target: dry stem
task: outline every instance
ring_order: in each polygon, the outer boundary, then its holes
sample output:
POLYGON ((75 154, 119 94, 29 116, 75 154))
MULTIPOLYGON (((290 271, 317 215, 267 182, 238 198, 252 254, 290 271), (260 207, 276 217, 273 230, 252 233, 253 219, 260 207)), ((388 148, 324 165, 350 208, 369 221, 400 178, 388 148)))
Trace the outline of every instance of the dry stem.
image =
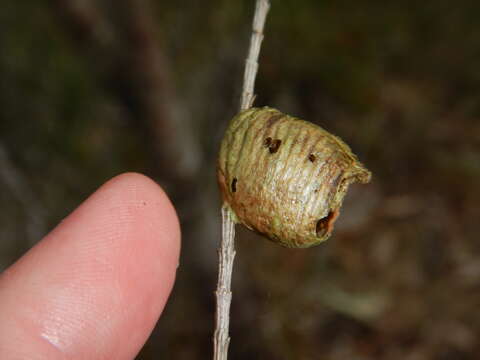
MULTIPOLYGON (((219 263, 218 280, 216 294, 216 320, 214 336, 214 360, 227 360, 228 354, 228 348, 230 340, 229 334, 230 306, 232 297, 231 286, 231 281, 235 251, 234 247, 235 225, 232 219, 231 210, 225 203, 222 207, 222 238, 221 245, 218 251, 219 263)), ((253 24, 249 51, 246 62, 240 110, 245 110, 252 106, 254 99, 254 85, 258 67, 258 59, 262 41, 264 37, 263 30, 267 14, 270 7, 269 0, 257 0, 253 24)))
POLYGON ((229 312, 232 295, 231 290, 231 283, 233 264, 235 253, 234 247, 235 225, 231 218, 231 214, 229 209, 225 204, 222 208, 222 241, 220 249, 218 250, 219 262, 219 267, 218 282, 216 294, 217 301, 216 318, 216 327, 214 335, 214 360, 227 360, 229 342, 230 340, 228 332, 229 326, 229 312))
POLYGON ((255 13, 253 23, 251 39, 249 53, 246 62, 243 87, 240 110, 244 110, 249 108, 252 106, 254 98, 254 85, 258 68, 258 59, 262 42, 264 37, 263 30, 267 14, 270 7, 269 0, 257 0, 255 13))

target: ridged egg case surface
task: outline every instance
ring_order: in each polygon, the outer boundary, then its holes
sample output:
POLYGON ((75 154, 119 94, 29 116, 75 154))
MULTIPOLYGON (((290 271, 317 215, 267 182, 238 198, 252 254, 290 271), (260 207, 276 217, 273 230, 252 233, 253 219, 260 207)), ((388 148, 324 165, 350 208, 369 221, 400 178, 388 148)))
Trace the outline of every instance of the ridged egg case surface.
POLYGON ((309 247, 320 243, 330 236, 343 199, 350 184, 358 181, 366 184, 370 179, 370 174, 342 140, 314 124, 286 115, 275 109, 266 107, 249 109, 240 113, 231 121, 222 142, 218 162, 217 175, 223 198, 234 214, 236 221, 280 244, 289 247, 309 247))

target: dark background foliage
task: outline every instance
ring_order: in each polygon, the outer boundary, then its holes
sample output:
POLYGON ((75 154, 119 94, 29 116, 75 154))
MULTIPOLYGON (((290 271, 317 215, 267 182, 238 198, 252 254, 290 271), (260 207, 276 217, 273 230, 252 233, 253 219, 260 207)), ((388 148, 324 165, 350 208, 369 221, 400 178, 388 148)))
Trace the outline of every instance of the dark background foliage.
MULTIPOLYGON (((464 360, 477 358, 480 351, 480 243, 478 239, 480 160, 480 28, 478 24, 480 2, 471 0, 381 1, 275 0, 268 19, 258 78, 256 106, 268 105, 318 124, 345 139, 375 176, 370 186, 352 186, 333 237, 326 243, 308 250, 287 250, 240 229, 233 286, 231 359, 406 359, 464 360)), ((174 202, 182 222, 183 240, 181 265, 175 287, 162 319, 138 359, 170 358, 179 359, 209 358, 211 353, 220 203, 214 176, 216 151, 227 122, 237 111, 254 1, 203 1, 93 0, 3 1, 0 13, 0 212, 0 267, 5 269, 108 178, 127 170, 148 174, 165 187, 174 202)))

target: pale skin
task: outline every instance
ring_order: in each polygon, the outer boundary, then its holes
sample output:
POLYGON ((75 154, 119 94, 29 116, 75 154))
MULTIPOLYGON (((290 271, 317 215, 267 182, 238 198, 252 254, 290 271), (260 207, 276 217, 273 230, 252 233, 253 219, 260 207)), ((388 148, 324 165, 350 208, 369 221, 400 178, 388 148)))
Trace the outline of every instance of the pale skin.
POLYGON ((179 260, 180 242, 179 222, 172 204, 161 188, 150 179, 140 174, 129 173, 115 177, 102 186, 69 215, 48 235, 5 271, 0 276, 0 359, 28 359, 32 360, 83 359, 134 359, 147 339, 162 312, 173 285, 179 260))

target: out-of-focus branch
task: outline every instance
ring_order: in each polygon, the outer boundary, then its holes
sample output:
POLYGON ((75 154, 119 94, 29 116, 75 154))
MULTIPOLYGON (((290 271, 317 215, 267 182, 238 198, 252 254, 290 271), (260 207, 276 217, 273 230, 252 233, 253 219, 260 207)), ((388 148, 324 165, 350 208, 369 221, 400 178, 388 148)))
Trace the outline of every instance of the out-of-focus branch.
POLYGON ((105 87, 128 109, 131 121, 142 131, 142 135, 147 139, 158 173, 164 180, 181 181, 188 181, 197 170, 200 162, 200 152, 191 130, 187 125, 183 110, 174 94, 174 88, 167 61, 159 46, 150 0, 125 0, 116 4, 116 10, 121 13, 121 21, 114 24, 109 22, 90 1, 62 0, 52 0, 65 25, 83 51, 87 51, 91 61, 105 87))
POLYGON ((200 153, 198 145, 185 116, 186 112, 174 93, 174 83, 169 69, 168 60, 158 46, 155 23, 152 14, 154 13, 149 0, 125 0, 126 12, 131 15, 126 25, 131 38, 129 42, 131 50, 131 68, 133 69, 135 86, 139 92, 139 102, 140 108, 145 110, 145 118, 148 123, 148 128, 152 130, 157 152, 159 153, 162 164, 171 164, 180 178, 192 176, 198 168, 200 161, 200 153))
POLYGON ((37 198, 31 188, 28 184, 25 177, 17 167, 12 162, 4 145, 0 142, 0 182, 3 183, 10 193, 18 202, 22 207, 26 216, 26 233, 28 240, 30 246, 43 237, 46 232, 46 225, 44 211, 37 198))
POLYGON ((65 22, 70 33, 74 40, 84 48, 88 47, 90 51, 102 51, 113 50, 113 34, 109 25, 89 0, 80 1, 76 0, 52 0, 55 10, 65 22))

